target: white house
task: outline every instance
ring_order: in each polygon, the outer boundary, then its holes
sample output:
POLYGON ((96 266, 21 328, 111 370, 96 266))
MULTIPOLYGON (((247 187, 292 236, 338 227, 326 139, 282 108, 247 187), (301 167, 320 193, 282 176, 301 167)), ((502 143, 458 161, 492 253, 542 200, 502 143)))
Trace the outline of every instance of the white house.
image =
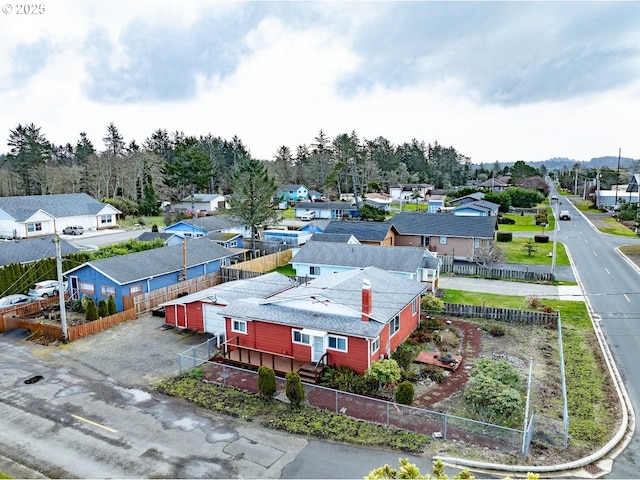
POLYGON ((193 200, 193 203, 191 195, 184 198, 179 202, 173 205, 172 208, 175 211, 186 211, 207 212, 216 212, 221 209, 225 209, 227 207, 225 195, 215 194, 195 193, 193 200))
POLYGON ((117 215, 121 213, 118 209, 109 204, 99 202, 84 192, 76 194, 64 194, 0 197, 0 237, 7 238, 26 238, 61 233, 66 226, 80 225, 87 231, 106 229, 117 227, 117 215))

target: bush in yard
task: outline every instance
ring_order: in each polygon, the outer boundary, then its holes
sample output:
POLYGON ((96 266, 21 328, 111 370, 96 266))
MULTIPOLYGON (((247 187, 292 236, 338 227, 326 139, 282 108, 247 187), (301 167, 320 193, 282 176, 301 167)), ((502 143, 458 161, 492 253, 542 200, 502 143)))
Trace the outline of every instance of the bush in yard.
POLYGON ((413 385, 408 381, 402 381, 398 386, 395 392, 395 402, 399 404, 406 405, 411 405, 415 393, 413 385))
POLYGON ((292 406, 296 407, 300 407, 305 398, 305 391, 298 373, 292 371, 287 373, 285 377, 286 381, 285 391, 286 395, 290 402, 292 406))
POLYGON ((513 236, 512 232, 504 232, 498 231, 496 234, 496 241, 499 242, 511 242, 513 238, 513 236))
POLYGON ((405 347, 402 345, 392 353, 391 358, 397 362, 398 366, 402 369, 406 368, 413 362, 416 357, 416 353, 412 349, 405 347))
POLYGON ((548 243, 549 241, 549 236, 547 235, 535 235, 534 238, 535 243, 548 243))
POLYGON ((383 359, 374 363, 366 370, 365 377, 375 379, 381 388, 383 388, 389 385, 394 384, 401 379, 401 370, 396 360, 390 359, 383 359))
POLYGON ((526 241, 522 246, 522 251, 528 255, 526 256, 532 256, 537 250, 537 248, 531 240, 526 241))
POLYGON ((522 385, 520 374, 510 363, 504 360, 494 360, 487 358, 481 358, 474 363, 474 367, 470 375, 471 377, 479 375, 485 375, 495 379, 507 386, 518 390, 522 385))
POLYGON ((94 301, 91 297, 84 297, 87 298, 85 310, 85 319, 88 321, 93 321, 98 319, 99 317, 97 308, 94 301))
POLYGON ((498 218, 498 222, 499 224, 512 225, 516 223, 516 222, 513 218, 505 217, 500 217, 498 218))
POLYGON ((427 378, 432 381, 438 384, 444 382, 445 378, 444 371, 442 368, 435 365, 425 365, 420 368, 420 374, 423 378, 427 378))
POLYGON ((117 313, 117 308, 113 296, 110 296, 107 303, 108 309, 108 313, 109 315, 113 315, 117 313))
POLYGON ((500 337, 505 335, 505 330, 503 326, 499 325, 493 325, 489 327, 488 332, 491 335, 495 337, 500 337))
POLYGON ((272 397, 276 390, 276 379, 274 370, 269 367, 265 366, 260 366, 258 370, 258 388, 261 395, 268 398, 272 397))
POLYGON ((441 314, 444 309, 444 303, 441 299, 436 297, 433 295, 424 295, 421 299, 420 305, 421 311, 429 315, 441 314))
POLYGON ((546 213, 539 213, 535 215, 535 221, 536 225, 541 225, 546 224, 548 223, 548 219, 546 213))
POLYGON ((542 305, 542 301, 540 297, 534 296, 530 296, 525 298, 526 306, 530 308, 537 309, 541 307, 542 305))
POLYGON ((101 319, 102 318, 109 316, 108 307, 107 303, 104 299, 100 299, 98 303, 98 315, 101 319))
POLYGON ((321 382, 323 386, 343 391, 362 395, 366 395, 374 393, 378 387, 377 382, 370 379, 365 378, 365 376, 359 374, 347 366, 339 366, 337 367, 328 367, 325 371, 322 377, 321 382))

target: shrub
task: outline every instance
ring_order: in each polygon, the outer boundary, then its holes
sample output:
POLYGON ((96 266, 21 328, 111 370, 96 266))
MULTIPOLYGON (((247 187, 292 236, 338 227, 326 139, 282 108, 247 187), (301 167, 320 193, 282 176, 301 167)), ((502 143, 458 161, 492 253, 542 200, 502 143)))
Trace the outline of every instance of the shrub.
POLYGON ((435 365, 425 365, 420 368, 420 377, 427 378, 436 383, 440 383, 444 382, 445 378, 444 371, 442 368, 435 365))
POLYGON ((107 303, 104 299, 100 299, 98 303, 98 315, 101 319, 102 318, 109 316, 108 308, 107 303))
POLYGON ((430 318, 426 318, 420 322, 420 326, 421 328, 425 328, 430 330, 434 330, 443 328, 444 324, 442 320, 434 317, 428 317, 430 318))
POLYGON ((513 236, 512 232, 504 232, 498 231, 496 234, 496 241, 499 242, 511 242, 513 238, 513 236))
POLYGON ((535 221, 536 225, 541 225, 546 224, 548 223, 548 219, 546 213, 539 213, 535 215, 535 221))
POLYGON ((286 381, 285 392, 287 397, 291 403, 292 406, 297 407, 301 405, 305 398, 305 391, 298 373, 292 371, 287 373, 285 377, 286 381))
POLYGON ((347 366, 339 366, 337 367, 328 367, 325 371, 321 380, 322 385, 342 391, 364 395, 374 393, 379 386, 375 380, 365 378, 365 376, 359 374, 347 366))
POLYGON ((276 379, 274 370, 269 367, 265 366, 260 366, 258 370, 258 388, 261 395, 268 398, 272 397, 276 390, 276 379))
POLYGON ((408 348, 399 348, 392 353, 391 358, 396 361, 398 365, 401 369, 405 369, 413 362, 416 357, 416 353, 408 348))
POLYGON ((542 305, 542 301, 540 297, 534 296, 529 296, 528 298, 527 296, 525 301, 528 308, 532 308, 537 309, 542 305))
POLYGON ((498 222, 499 224, 512 225, 516 223, 517 222, 513 219, 508 217, 500 217, 498 218, 498 222))
POLYGON ((412 402, 415 394, 413 384, 407 381, 402 381, 398 386, 395 392, 395 402, 399 404, 406 405, 410 405, 412 402))
POLYGON ((93 321, 98 319, 99 317, 97 308, 95 304, 95 303, 91 297, 84 297, 88 299, 86 302, 85 313, 85 319, 88 321, 93 321))
POLYGON ((422 312, 432 315, 441 313, 444 309, 444 303, 441 299, 436 297, 433 295, 426 295, 421 298, 420 305, 422 312))
POLYGON ((109 315, 113 315, 117 313, 117 308, 113 296, 110 296, 107 303, 108 311, 109 315))
POLYGON ((448 330, 444 330, 439 333, 439 337, 437 342, 441 350, 448 351, 448 350, 457 348, 459 344, 459 339, 454 331, 448 330))
POLYGON ((418 379, 418 374, 417 367, 413 364, 411 364, 401 370, 401 381, 416 382, 418 379))
POLYGON ((534 241, 537 243, 548 243, 549 241, 549 236, 545 235, 535 235, 534 237, 534 241))
POLYGON ((488 332, 489 334, 495 337, 500 337, 505 335, 505 330, 503 326, 499 325, 491 325, 493 326, 489 327, 488 332))
POLYGON ((159 231, 157 224, 153 224, 151 228, 151 232, 154 232, 155 233, 159 231))
POLYGON ((374 379, 383 387, 398 382, 401 377, 401 370, 396 360, 390 359, 383 359, 372 364, 365 372, 365 377, 374 379))
POLYGON ((545 313, 554 313, 555 311, 553 307, 546 305, 544 305, 540 307, 540 310, 545 313))

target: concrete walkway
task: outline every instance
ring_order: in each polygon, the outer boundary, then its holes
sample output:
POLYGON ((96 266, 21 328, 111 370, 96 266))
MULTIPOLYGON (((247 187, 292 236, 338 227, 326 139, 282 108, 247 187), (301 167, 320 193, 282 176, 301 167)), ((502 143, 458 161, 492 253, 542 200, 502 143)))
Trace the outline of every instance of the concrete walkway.
POLYGON ((440 276, 439 288, 461 290, 475 292, 485 292, 489 294, 496 294, 520 296, 537 296, 543 298, 580 301, 584 299, 582 291, 578 285, 572 286, 562 286, 546 285, 533 283, 515 282, 497 280, 452 276, 440 276))

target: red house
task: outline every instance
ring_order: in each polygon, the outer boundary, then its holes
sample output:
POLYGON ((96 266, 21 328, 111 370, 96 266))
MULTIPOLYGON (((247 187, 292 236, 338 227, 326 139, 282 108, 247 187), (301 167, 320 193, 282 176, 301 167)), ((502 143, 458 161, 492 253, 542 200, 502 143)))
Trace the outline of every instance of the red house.
POLYGON ((225 360, 241 364, 268 365, 281 374, 292 370, 299 371, 303 379, 317 378, 320 369, 327 365, 337 366, 345 365, 362 374, 373 362, 390 355, 418 325, 420 316, 420 296, 426 292, 426 285, 374 267, 318 277, 267 298, 247 298, 233 302, 219 312, 226 320, 225 360))
POLYGON ((219 315, 220 310, 225 307, 232 301, 243 298, 254 297, 264 298, 295 286, 296 282, 287 276, 274 272, 254 278, 228 282, 209 288, 160 304, 165 310, 165 323, 180 328, 186 328, 202 332, 206 332, 218 335, 225 334, 225 318, 219 315))

